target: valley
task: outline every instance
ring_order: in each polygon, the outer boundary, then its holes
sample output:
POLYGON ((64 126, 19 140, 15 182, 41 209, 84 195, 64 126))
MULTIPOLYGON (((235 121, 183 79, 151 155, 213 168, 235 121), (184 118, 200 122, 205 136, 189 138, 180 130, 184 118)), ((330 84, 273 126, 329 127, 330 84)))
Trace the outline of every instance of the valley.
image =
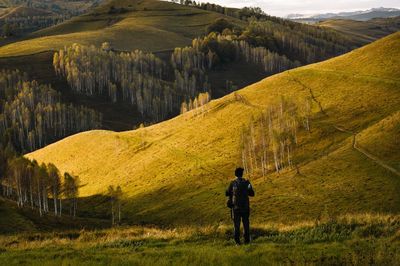
POLYGON ((396 265, 399 259, 400 214, 400 46, 399 17, 379 15, 396 9, 372 8, 373 18, 367 13, 342 12, 344 17, 328 17, 311 25, 269 15, 258 7, 231 8, 216 4, 187 1, 129 0, 91 1, 0 0, 0 264, 15 265, 93 264, 108 265, 246 265, 286 264, 301 265, 396 265), (231 210, 226 207, 225 191, 237 167, 242 167, 256 194, 251 200, 251 245, 234 246, 231 210))

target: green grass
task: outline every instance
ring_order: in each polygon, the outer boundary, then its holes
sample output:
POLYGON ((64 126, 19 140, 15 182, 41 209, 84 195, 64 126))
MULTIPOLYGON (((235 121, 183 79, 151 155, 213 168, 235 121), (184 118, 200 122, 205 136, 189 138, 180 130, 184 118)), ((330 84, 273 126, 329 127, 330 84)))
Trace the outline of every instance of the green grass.
MULTIPOLYGON (((203 225, 229 221, 225 205, 224 190, 233 175, 233 169, 241 163, 239 150, 241 129, 253 116, 257 117, 262 110, 275 103, 283 96, 294 100, 312 96, 310 92, 321 105, 326 115, 322 114, 317 103, 313 103, 313 115, 311 123, 311 133, 299 131, 299 146, 296 156, 299 162, 300 174, 293 170, 288 170, 278 174, 270 172, 265 179, 258 175, 251 180, 256 190, 256 196, 252 201, 254 222, 261 223, 272 221, 288 222, 316 218, 326 211, 334 215, 365 212, 399 213, 400 209, 400 178, 352 148, 352 135, 335 130, 333 124, 361 133, 398 112, 400 100, 399 59, 399 32, 351 53, 331 60, 278 74, 239 91, 251 104, 246 104, 233 94, 211 102, 204 107, 203 114, 196 114, 192 111, 171 120, 139 130, 118 133, 109 131, 92 131, 72 136, 28 155, 40 162, 53 162, 63 171, 67 171, 79 176, 85 185, 81 190, 81 195, 88 196, 104 193, 109 185, 121 185, 126 195, 123 208, 124 222, 139 223, 187 225, 192 224, 203 225)), ((398 137, 396 129, 380 132, 382 142, 395 144, 398 137)), ((383 160, 392 160, 398 157, 397 149, 394 156, 385 156, 383 151, 377 151, 383 160)), ((90 204, 84 204, 79 208, 87 214, 92 209, 90 204)), ((369 138, 374 141, 373 135, 361 138, 363 144, 369 138)), ((394 128, 398 128, 398 120, 391 120, 394 128)), ((104 213, 110 206, 103 204, 104 213)))
POLYGON ((34 233, 0 236, 0 263, 10 265, 76 265, 189 265, 270 265, 280 264, 315 265, 327 264, 336 265, 342 264, 363 265, 369 264, 388 265, 397 265, 400 258, 400 221, 398 216, 364 215, 340 217, 336 220, 327 220, 319 222, 305 222, 288 226, 273 224, 254 227, 251 234, 253 239, 252 244, 238 247, 233 245, 232 236, 232 229, 228 226, 200 227, 182 227, 170 229, 162 229, 146 227, 125 227, 103 230, 87 231, 87 230, 52 233, 34 233))
MULTIPOLYGON (((100 45, 104 42, 109 42, 113 45, 114 49, 127 51, 138 49, 145 51, 156 51, 171 50, 177 47, 183 47, 191 44, 192 39, 204 33, 207 26, 224 15, 215 12, 211 12, 163 1, 148 0, 144 1, 131 1, 120 0, 108 2, 88 14, 74 18, 66 22, 34 33, 29 39, 0 47, 0 57, 32 54, 45 51, 62 49, 65 45, 70 45, 76 42, 85 45, 100 45), (108 14, 110 6, 117 8, 123 7, 126 11, 118 14, 108 14)), ((239 25, 245 23, 239 20, 227 17, 227 19, 239 25)))

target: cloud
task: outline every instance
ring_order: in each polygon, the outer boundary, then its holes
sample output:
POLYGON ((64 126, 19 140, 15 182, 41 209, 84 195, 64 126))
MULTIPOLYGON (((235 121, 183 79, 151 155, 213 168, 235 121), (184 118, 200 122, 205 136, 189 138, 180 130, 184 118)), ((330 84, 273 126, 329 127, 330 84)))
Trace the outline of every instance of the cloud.
POLYGON ((252 6, 257 6, 262 8, 268 14, 279 16, 284 16, 288 14, 295 13, 309 14, 331 12, 362 10, 378 7, 391 7, 400 8, 400 0, 336 0, 332 1, 320 0, 208 0, 208 1, 222 5, 235 7, 252 6))

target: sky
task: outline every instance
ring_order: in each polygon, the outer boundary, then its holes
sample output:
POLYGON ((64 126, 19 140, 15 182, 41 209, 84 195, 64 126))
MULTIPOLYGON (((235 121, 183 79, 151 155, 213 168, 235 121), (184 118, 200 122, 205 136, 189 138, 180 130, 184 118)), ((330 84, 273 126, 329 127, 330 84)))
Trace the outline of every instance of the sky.
POLYGON ((200 2, 210 2, 226 6, 234 7, 253 6, 261 7, 267 14, 284 17, 289 14, 312 14, 332 12, 363 10, 379 7, 394 8, 400 8, 400 0, 208 0, 204 0, 200 2))

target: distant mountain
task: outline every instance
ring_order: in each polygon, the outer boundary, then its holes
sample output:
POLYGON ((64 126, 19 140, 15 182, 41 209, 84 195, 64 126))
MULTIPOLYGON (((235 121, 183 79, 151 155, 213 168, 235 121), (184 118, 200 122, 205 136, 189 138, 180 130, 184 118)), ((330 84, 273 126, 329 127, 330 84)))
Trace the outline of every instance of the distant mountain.
POLYGON ((369 20, 375 18, 388 18, 393 17, 400 16, 400 9, 392 8, 387 8, 382 7, 378 8, 374 8, 362 11, 342 12, 336 13, 314 14, 291 14, 287 16, 288 19, 295 20, 315 20, 340 19, 349 19, 363 21, 369 20))

